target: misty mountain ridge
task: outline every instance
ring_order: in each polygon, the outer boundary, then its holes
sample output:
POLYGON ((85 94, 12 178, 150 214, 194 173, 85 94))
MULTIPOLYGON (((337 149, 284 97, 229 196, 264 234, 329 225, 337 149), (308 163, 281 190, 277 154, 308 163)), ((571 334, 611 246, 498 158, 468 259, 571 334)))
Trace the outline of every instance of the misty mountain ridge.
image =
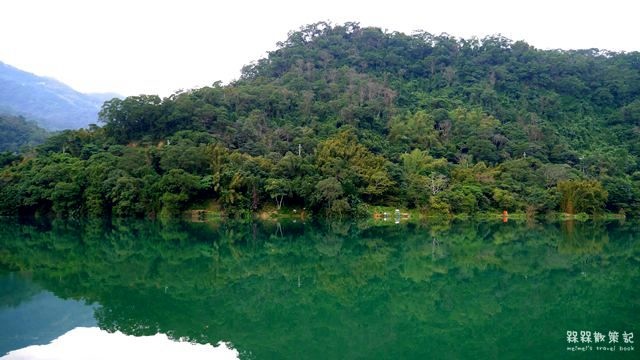
POLYGON ((104 101, 120 95, 109 93, 86 94, 77 91, 65 84, 52 78, 39 76, 19 69, 4 63, 0 62, 0 113, 26 117, 35 121, 42 127, 49 130, 75 129, 85 127, 92 123, 97 123, 98 113, 104 101))

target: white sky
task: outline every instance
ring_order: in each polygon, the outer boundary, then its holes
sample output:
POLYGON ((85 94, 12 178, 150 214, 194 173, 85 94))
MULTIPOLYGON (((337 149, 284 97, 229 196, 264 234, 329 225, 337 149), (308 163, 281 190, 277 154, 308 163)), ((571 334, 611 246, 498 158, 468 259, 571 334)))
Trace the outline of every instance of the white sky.
POLYGON ((123 95, 154 94, 166 96, 177 90, 209 85, 218 79, 227 82, 239 77, 241 67, 264 56, 266 52, 275 49, 276 42, 285 40, 288 32, 310 23, 327 20, 337 23, 356 20, 363 26, 377 26, 387 30, 409 33, 418 28, 436 34, 444 32, 460 37, 482 36, 499 33, 514 40, 524 40, 539 48, 595 48, 630 51, 640 51, 640 28, 637 17, 640 12, 640 1, 632 0, 583 1, 555 0, 522 1, 512 0, 429 0, 417 1, 395 0, 377 1, 319 0, 315 1, 271 0, 254 1, 232 0, 221 1, 189 0, 169 1, 151 0, 0 0, 0 61, 30 72, 55 78, 83 92, 116 92, 123 95))

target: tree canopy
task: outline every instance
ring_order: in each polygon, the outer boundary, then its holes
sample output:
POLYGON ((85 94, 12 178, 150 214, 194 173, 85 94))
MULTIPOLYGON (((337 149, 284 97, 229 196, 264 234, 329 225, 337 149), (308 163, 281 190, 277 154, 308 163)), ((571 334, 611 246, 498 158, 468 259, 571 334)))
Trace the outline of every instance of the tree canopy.
POLYGON ((207 199, 218 203, 227 213, 240 215, 253 212, 268 204, 301 207, 322 214, 343 216, 362 213, 368 205, 409 206, 430 213, 472 213, 480 211, 581 212, 597 213, 602 211, 636 213, 640 212, 640 53, 619 53, 596 49, 578 50, 542 50, 498 36, 464 39, 419 32, 410 35, 352 24, 315 23, 290 33, 267 57, 244 67, 240 79, 226 86, 218 82, 202 88, 179 92, 167 98, 144 95, 106 101, 99 115, 103 126, 57 134, 20 160, 0 161, 0 212, 4 214, 54 213, 63 216, 115 216, 174 215, 207 199), (578 202, 569 199, 584 193, 578 202))

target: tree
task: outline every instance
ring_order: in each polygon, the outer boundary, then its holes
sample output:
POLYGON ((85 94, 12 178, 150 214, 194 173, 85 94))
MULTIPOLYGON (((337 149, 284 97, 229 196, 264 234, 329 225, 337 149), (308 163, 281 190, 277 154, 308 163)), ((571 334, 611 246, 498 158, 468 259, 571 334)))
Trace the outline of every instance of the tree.
MULTIPOLYGON (((338 180, 334 177, 330 177, 319 181, 316 185, 316 201, 319 203, 324 202, 328 203, 326 207, 329 211, 332 209, 334 201, 338 199, 343 196, 344 192, 342 186, 338 180)), ((341 203, 342 208, 344 204, 341 203)))
POLYGON ((436 195, 445 189, 448 183, 448 178, 445 176, 441 174, 435 173, 433 173, 428 176, 428 186, 430 190, 432 195, 436 195))
POLYGON ((404 145, 404 148, 412 149, 427 149, 441 146, 435 128, 435 122, 432 116, 422 110, 415 113, 403 117, 397 116, 390 121, 389 128, 389 138, 392 142, 396 142, 404 145))
POLYGON ((131 96, 124 99, 114 98, 104 103, 99 114, 99 120, 104 123, 107 134, 112 137, 118 142, 125 143, 133 139, 138 139, 147 134, 157 137, 163 133, 159 123, 162 109, 161 107, 162 101, 157 95, 141 95, 139 96, 131 96))
POLYGON ((289 180, 280 178, 271 178, 266 180, 265 190, 268 192, 272 199, 275 199, 276 203, 277 209, 281 208, 285 196, 291 195, 291 183, 289 180))
POLYGON ((336 135, 320 143, 317 150, 316 161, 318 168, 323 175, 331 177, 346 187, 347 194, 361 195, 372 199, 385 193, 393 184, 386 169, 385 159, 381 156, 375 155, 358 143, 356 137, 349 131, 342 131, 336 135), (349 191, 349 187, 354 187, 354 192, 349 191))
POLYGON ((621 108, 618 115, 619 119, 623 122, 634 125, 640 125, 640 99, 636 99, 636 100, 621 108))
POLYGON ((78 182, 68 183, 70 182, 57 182, 51 194, 51 199, 53 203, 52 209, 59 217, 76 217, 82 215, 82 190, 78 182))
POLYGON ((172 169, 161 178, 158 184, 158 191, 161 195, 162 207, 161 216, 174 217, 182 211, 188 203, 191 197, 196 194, 201 188, 201 183, 199 177, 188 173, 181 169, 172 169))
POLYGON ((608 194, 599 181, 595 180, 580 180, 572 181, 559 181, 557 187, 561 195, 561 202, 560 206, 563 212, 573 214, 577 212, 598 213, 602 211, 607 200, 608 194))
POLYGON ((448 178, 443 173, 447 170, 448 164, 446 159, 436 159, 430 156, 427 151, 415 149, 412 152, 401 155, 402 162, 405 179, 407 185, 406 192, 410 205, 422 208, 426 207, 429 201, 429 197, 437 194, 445 188, 448 182, 448 178))

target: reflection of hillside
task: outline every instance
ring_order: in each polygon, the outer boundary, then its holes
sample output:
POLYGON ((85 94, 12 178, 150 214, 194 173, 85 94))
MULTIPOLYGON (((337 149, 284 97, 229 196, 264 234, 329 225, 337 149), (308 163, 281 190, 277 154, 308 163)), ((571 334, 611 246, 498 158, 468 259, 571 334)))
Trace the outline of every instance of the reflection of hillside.
POLYGON ((45 344, 57 337, 61 334, 78 326, 95 326, 93 307, 80 301, 60 299, 53 294, 42 289, 31 281, 25 274, 12 273, 7 275, 0 275, 0 292, 3 302, 0 306, 0 357, 8 352, 28 345, 45 344))
POLYGON ((548 351, 550 345, 563 345, 562 331, 582 326, 631 329, 639 320, 630 298, 638 298, 640 243, 635 225, 575 224, 570 236, 557 225, 522 226, 515 224, 456 224, 439 228, 412 226, 373 228, 343 225, 314 227, 291 223, 278 228, 270 224, 223 225, 213 229, 204 224, 129 222, 122 221, 114 224, 93 223, 77 224, 55 222, 47 232, 28 226, 0 226, 0 266, 32 272, 34 280, 57 295, 100 303, 96 316, 101 328, 144 336, 159 332, 203 343, 230 341, 241 351, 249 351, 258 357, 374 358, 441 357, 452 350, 459 358, 474 352, 485 358, 503 351, 523 352, 522 345, 534 352, 548 351))
POLYGON ((42 289, 32 282, 25 281, 14 273, 6 274, 0 273, 0 309, 7 307, 13 308, 26 301, 27 301, 37 294, 43 291, 42 289))

